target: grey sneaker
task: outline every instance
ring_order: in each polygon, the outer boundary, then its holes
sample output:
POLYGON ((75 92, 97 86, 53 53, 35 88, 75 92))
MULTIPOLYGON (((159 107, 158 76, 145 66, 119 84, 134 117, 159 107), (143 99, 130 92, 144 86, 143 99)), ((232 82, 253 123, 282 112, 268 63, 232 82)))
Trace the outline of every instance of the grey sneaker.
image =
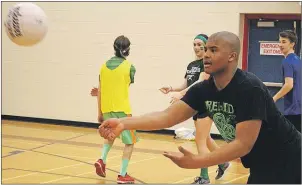
POLYGON ((229 169, 229 168, 231 165, 232 164, 228 162, 226 163, 225 163, 223 167, 218 166, 218 168, 216 172, 217 172, 217 176, 214 178, 217 180, 221 179, 224 175, 227 169, 229 169))
POLYGON ((210 184, 210 180, 208 179, 207 179, 200 177, 196 177, 194 180, 194 182, 190 184, 210 184))

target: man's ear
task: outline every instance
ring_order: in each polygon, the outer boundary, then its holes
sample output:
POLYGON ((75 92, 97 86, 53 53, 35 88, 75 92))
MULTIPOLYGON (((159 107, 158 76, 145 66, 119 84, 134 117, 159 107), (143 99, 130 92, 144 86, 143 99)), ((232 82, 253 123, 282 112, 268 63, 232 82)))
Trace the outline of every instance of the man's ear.
POLYGON ((231 62, 237 59, 238 58, 238 54, 236 52, 232 52, 229 56, 229 62, 231 62))

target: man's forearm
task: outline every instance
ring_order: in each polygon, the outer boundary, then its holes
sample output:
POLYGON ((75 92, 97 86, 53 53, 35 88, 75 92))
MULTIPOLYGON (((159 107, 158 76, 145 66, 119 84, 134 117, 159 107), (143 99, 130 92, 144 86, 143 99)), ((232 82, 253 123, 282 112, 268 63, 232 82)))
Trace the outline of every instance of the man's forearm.
POLYGON ((209 75, 203 72, 199 74, 201 75, 200 76, 198 80, 193 83, 193 84, 181 91, 181 94, 184 95, 185 95, 188 90, 193 86, 198 83, 204 81, 204 80, 209 78, 209 75))
POLYGON ((246 147, 247 146, 237 140, 234 140, 234 141, 210 153, 199 156, 195 156, 196 158, 195 162, 196 162, 195 168, 204 168, 212 166, 234 160, 240 157, 244 156, 250 152, 250 149, 246 147))
POLYGON ((171 86, 172 93, 173 92, 179 92, 185 89, 186 87, 184 84, 182 85, 177 87, 173 87, 171 86))
POLYGON ((198 83, 202 81, 198 80, 193 83, 193 84, 186 88, 181 91, 181 94, 184 95, 185 95, 188 90, 193 86, 198 83))
POLYGON ((171 91, 175 92, 179 92, 185 89, 186 87, 187 89, 187 83, 186 78, 183 83, 182 85, 181 83, 181 85, 177 87, 172 87, 171 85, 171 91))
POLYGON ((284 84, 282 88, 281 88, 277 94, 275 94, 274 99, 276 101, 285 96, 292 88, 290 85, 286 84, 284 84))
POLYGON ((100 103, 101 97, 101 93, 100 88, 99 86, 98 91, 97 101, 98 109, 98 113, 102 113, 101 106, 101 101, 100 103))
POLYGON ((124 125, 124 129, 127 130, 158 130, 166 128, 168 128, 174 125, 169 118, 166 112, 153 112, 153 113, 145 114, 145 115, 127 118, 121 118, 120 120, 124 125))
POLYGON ((140 116, 125 118, 120 119, 120 121, 124 126, 124 130, 157 130, 171 127, 188 119, 197 113, 196 112, 195 110, 194 110, 188 105, 182 101, 179 101, 174 104, 173 104, 165 110, 164 111, 156 112, 151 113, 140 116))

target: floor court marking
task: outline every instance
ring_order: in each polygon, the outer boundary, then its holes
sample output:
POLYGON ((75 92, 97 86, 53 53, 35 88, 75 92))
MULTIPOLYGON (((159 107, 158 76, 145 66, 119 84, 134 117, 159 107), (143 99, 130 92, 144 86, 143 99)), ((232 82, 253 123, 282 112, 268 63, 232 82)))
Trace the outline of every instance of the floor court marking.
POLYGON ((42 145, 40 144, 42 143, 43 145, 44 143, 41 142, 41 143, 34 143, 29 142, 19 141, 20 139, 13 140, 15 139, 11 138, 7 138, 9 139, 13 139, 11 140, 3 140, 6 142, 19 143, 26 143, 32 145, 42 145))
MULTIPOLYGON (((39 146, 32 148, 29 150, 26 151, 32 151, 36 149, 42 148, 46 146, 50 146, 51 145, 56 144, 56 142, 53 142, 49 143, 39 146)), ((9 152, 11 153, 5 156, 2 156, 2 158, 8 157, 23 153, 25 151, 17 151, 19 152, 15 151, 15 152, 13 151, 11 152, 9 152)), ((77 138, 81 137, 87 134, 81 134, 83 135, 79 135, 69 138, 68 138, 64 140, 61 141, 66 141, 77 138)))
MULTIPOLYGON (((33 152, 39 153, 43 154, 53 156, 67 159, 83 163, 90 165, 92 165, 95 163, 90 163, 88 162, 75 159, 70 158, 68 157, 64 157, 59 155, 42 152, 36 151, 30 151, 33 152)), ((11 148, 19 149, 21 148, 19 148, 15 147, 7 146, 2 145, 2 147, 6 147, 11 148)), ((112 171, 118 173, 119 173, 118 171, 108 168, 107 169, 108 171, 112 171)), ((144 184, 145 184, 143 181, 136 178, 135 178, 136 180, 144 184)), ((27 150, 25 151, 29 151, 31 150, 27 150)), ((25 150, 23 149, 21 149, 21 150, 25 150)))
MULTIPOLYGON (((172 184, 176 184, 184 181, 189 179, 193 179, 195 177, 199 175, 196 175, 191 177, 185 178, 183 179, 172 183, 172 184)), ((216 172, 216 170, 212 171, 211 171, 207 174, 210 174, 214 172, 216 172)))
MULTIPOLYGON (((93 157, 85 157, 81 156, 67 155, 62 155, 60 156, 67 157, 73 157, 87 159, 96 159, 93 157)), ((18 141, 14 141, 14 143, 28 143, 26 142, 18 141)), ((114 154, 117 153, 121 153, 119 151, 117 152, 111 151, 109 152, 114 154)), ((67 148, 74 148, 78 149, 80 148, 76 147, 64 147, 67 148)), ((87 150, 91 150, 96 151, 94 149, 89 149, 87 150)), ((7 156, 3 156, 2 158, 6 157, 7 156)), ((81 150, 86 150, 84 149, 80 149, 81 150)))
MULTIPOLYGON (((53 180, 42 182, 39 184, 44 184, 52 182, 58 182, 56 181, 72 178, 70 177, 64 177, 62 178, 61 178, 53 180)), ((96 179, 99 180, 103 180, 113 182, 114 182, 116 181, 104 179, 96 179)), ((75 177, 81 177, 79 176, 87 173, 85 173, 81 174, 79 174, 75 177)))
MULTIPOLYGON (((41 144, 35 143, 30 143, 22 141, 19 141, 19 138, 17 141, 13 141, 11 140, 6 142, 21 143, 25 143, 30 144, 39 145, 41 144)), ((64 148, 79 149, 79 147, 73 146, 64 146, 64 148)), ((90 149, 85 148, 81 148, 81 150, 91 151, 95 151, 95 149, 89 148, 90 149)), ((110 151, 110 153, 119 153, 120 151, 115 152, 117 151, 110 151)), ((8 138, 11 139, 16 139, 14 138, 8 138)), ((63 144, 61 143, 55 143, 58 144, 63 144)))
MULTIPOLYGON (((27 126, 28 122, 30 124, 40 125, 43 124, 44 127, 45 125, 47 130, 51 132, 52 131, 63 132, 75 134, 78 133, 73 130, 68 130, 70 129, 64 130, 58 130, 61 128, 56 127, 46 127, 48 126, 62 126, 66 128, 70 128, 70 125, 61 125, 45 124, 39 122, 39 123, 23 121, 13 121, 13 123, 2 123, 2 125, 6 125, 7 128, 14 129, 18 128, 21 129, 30 129, 34 131, 40 131, 45 129, 43 128, 29 127, 27 126), (18 123, 22 123, 25 125, 17 125, 16 122, 18 123)), ((82 128, 84 127, 80 127, 72 126, 74 128, 82 128)), ((4 118, 4 121, 8 121, 10 120, 5 120, 4 118)))
POLYGON ((17 150, 13 151, 9 152, 10 153, 4 156, 2 156, 2 158, 6 158, 7 157, 16 155, 20 153, 21 153, 25 152, 21 150, 17 150))
POLYGON ((21 148, 14 147, 3 145, 2 146, 2 147, 13 148, 23 150, 32 152, 39 153, 52 156, 58 157, 71 160, 87 164, 92 165, 92 163, 88 163, 88 162, 75 159, 71 158, 58 155, 44 152, 37 151, 25 149, 21 149, 21 148))
MULTIPOLYGON (((69 141, 60 140, 48 139, 41 138, 27 137, 23 136, 7 135, 4 134, 3 133, 2 138, 10 138, 26 140, 40 141, 49 142, 54 142, 57 144, 64 144, 80 146, 89 147, 101 147, 104 145, 100 144, 83 142, 69 141)), ((141 148, 134 148, 134 151, 132 152, 137 152, 155 154, 163 154, 164 151, 160 150, 147 149, 141 148)), ((121 150, 125 149, 124 148, 124 146, 112 146, 112 149, 121 150)))
MULTIPOLYGON (((16 154, 20 154, 24 152, 25 152, 24 150, 22 151, 15 151, 9 152, 11 153, 5 156, 2 156, 2 158, 13 156, 18 155, 16 154)), ((40 146, 34 147, 36 148, 31 148, 30 150, 26 150, 28 151, 32 151, 36 149, 42 148, 46 146, 51 146, 49 145, 57 144, 53 142, 52 143, 48 143, 40 146)), ((68 141, 68 140, 84 136, 85 135, 87 134, 83 134, 81 135, 76 136, 63 140, 64 141, 68 141)))
MULTIPOLYGON (((56 144, 56 142, 53 142, 40 146, 30 149, 33 150, 38 149, 43 147, 51 145, 56 144)), ((87 134, 84 134, 80 135, 69 138, 61 140, 62 141, 68 141, 72 139, 78 138, 86 135, 87 134)))
MULTIPOLYGON (((132 162, 129 162, 129 166, 131 164, 133 164, 149 160, 151 160, 159 157, 151 157, 153 158, 149 158, 136 161, 132 162)), ((44 182, 41 183, 41 184, 53 182, 59 181, 64 179, 68 179, 72 177, 64 177, 62 178, 56 179, 44 182)), ((88 172, 82 173, 75 176, 85 175, 86 174, 95 173, 90 171, 88 172)), ((136 178, 134 179, 138 181, 139 181, 144 184, 148 184, 147 183, 136 178)), ((112 166, 112 168, 120 166, 120 165, 121 164, 112 166)))
MULTIPOLYGON (((68 157, 74 157, 86 159, 97 159, 94 157, 90 157, 92 158, 88 157, 77 156, 69 155, 62 155, 62 154, 59 156, 68 157)), ((118 151, 113 151, 115 150, 111 151, 110 149, 110 153, 112 154, 116 154, 121 152, 117 150, 118 151)), ((132 156, 133 156, 144 155, 140 153, 133 153, 132 156)), ((26 143, 28 142, 18 141, 12 141, 15 143, 26 143)), ((79 150, 79 148, 77 147, 64 147, 67 148, 77 149, 79 150)), ((86 150, 95 151, 95 149, 83 149, 81 148, 80 150, 86 150)), ((32 149, 28 151, 34 150, 32 149)), ((60 143, 55 143, 58 144, 60 143)), ((145 153, 143 154, 145 155, 145 153)))
POLYGON ((2 171, 6 170, 10 170, 12 168, 3 168, 2 171))
POLYGON ((84 177, 71 175, 65 174, 55 173, 47 172, 32 170, 25 169, 11 168, 11 170, 22 171, 30 172, 34 172, 36 174, 42 173, 44 174, 55 175, 69 177, 75 177, 79 178, 90 179, 99 180, 98 178, 88 177, 84 177))
MULTIPOLYGON (((81 165, 83 165, 83 163, 79 163, 77 164, 69 165, 61 167, 49 169, 48 170, 44 170, 41 172, 47 172, 60 169, 71 167, 81 165)), ((23 175, 21 175, 17 176, 4 179, 1 180, 4 181, 5 181, 18 178, 32 175, 38 174, 36 171, 35 173, 31 173, 23 175)))
MULTIPOLYGON (((223 183, 224 184, 232 182, 240 179, 245 177, 249 175, 250 174, 235 173, 229 172, 229 171, 225 173, 229 174, 238 175, 244 175, 239 177, 238 177, 231 180, 223 183)), ((186 180, 191 179, 197 176, 193 176, 193 177, 186 178, 182 180, 174 182, 172 183, 174 184, 182 182, 186 180)), ((210 171, 209 174, 210 174, 216 171, 215 169, 214 171, 210 171)))
MULTIPOLYGON (((150 158, 144 159, 137 161, 133 161, 131 162, 130 160, 129 164, 134 164, 145 161, 151 160, 159 157, 152 157, 150 158)), ((138 179, 134 177, 133 177, 135 180, 140 181, 145 184, 147 184, 147 183, 138 179)), ((112 166, 112 168, 117 167, 121 166, 119 165, 121 164, 112 166)), ((91 172, 85 172, 87 173, 83 173, 86 174, 93 173, 91 172)), ((118 173, 119 175, 119 172, 118 173)))
MULTIPOLYGON (((42 172, 47 172, 51 171, 56 170, 67 168, 81 165, 83 165, 86 163, 76 163, 78 164, 68 165, 64 166, 50 169, 41 171, 42 172)), ((39 173, 31 173, 23 175, 22 175, 9 178, 3 179, 1 180, 4 181, 8 180, 22 177, 32 175, 37 174, 39 173)), ((116 156, 108 157, 108 160, 114 158, 122 156, 120 155, 118 156, 116 156)))
MULTIPOLYGON (((83 161, 81 161, 77 160, 62 156, 54 154, 44 153, 46 152, 30 151, 32 152, 43 153, 41 154, 51 155, 64 158, 71 160, 82 162, 80 164, 82 163, 91 164, 83 161)), ((230 181, 228 182, 232 182, 238 179, 240 179, 245 177, 248 175, 244 175, 244 176, 233 179, 230 181)), ((23 149, 21 150, 29 151, 37 148, 34 148, 29 150, 25 149, 23 149)), ((184 179, 180 181, 175 182, 175 183, 179 182, 183 182, 184 180, 189 179, 187 178, 185 179, 184 179)), ((4 146, 3 147, 15 148, 17 147, 4 146)), ((150 158, 151 159, 145 159, 141 161, 143 161, 150 160, 154 158, 150 158)), ((118 172, 117 171, 108 169, 108 170, 113 171, 117 173, 120 173, 118 172)), ((59 143, 53 143, 56 144, 61 144, 59 143)), ((119 166, 120 165, 117 165, 113 167, 119 166)), ((80 136, 75 136, 78 137, 82 137, 80 136)), ((93 173, 91 172, 86 172, 89 173, 93 173)), ((2 179, 5 180, 9 180, 7 179, 2 179)), ((70 138, 68 139, 72 139, 74 138, 70 138)), ((74 148, 76 147, 72 147, 70 148, 74 148)), ((119 157, 121 156, 117 156, 115 157, 119 157)), ((35 139, 40 139, 38 138, 37 138, 35 139)), ((138 178, 137 180, 139 181, 138 178)), ((61 139, 60 141, 62 141, 61 139)), ((18 147, 17 149, 19 149, 18 147)), ((139 155, 138 153, 137 155, 139 155)), ((155 158, 157 157, 153 157, 155 158)))

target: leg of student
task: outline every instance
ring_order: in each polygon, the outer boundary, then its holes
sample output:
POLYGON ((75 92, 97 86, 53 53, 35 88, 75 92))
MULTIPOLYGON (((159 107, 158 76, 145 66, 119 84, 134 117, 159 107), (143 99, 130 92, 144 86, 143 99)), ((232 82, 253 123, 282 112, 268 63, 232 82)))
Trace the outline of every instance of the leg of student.
MULTIPOLYGON (((218 167, 217 172, 217 176, 215 178, 216 180, 221 179, 224 175, 226 170, 229 169, 231 163, 227 162, 223 164, 219 164, 218 167)), ((214 141, 210 135, 210 132, 207 138, 207 146, 208 148, 211 152, 219 148, 219 147, 215 141, 214 141)))
MULTIPOLYGON (((207 141, 206 141, 211 128, 212 120, 208 117, 200 119, 196 119, 195 123, 196 133, 195 140, 197 148, 199 154, 208 153, 210 152, 207 146, 207 141)), ((194 183, 197 184, 209 184, 210 182, 209 176, 208 173, 208 168, 202 168, 200 173, 200 177, 198 177, 196 178, 194 183)), ((194 119, 196 118, 195 116, 194 119)))
POLYGON ((125 144, 125 145, 122 158, 122 163, 120 171, 120 175, 124 177, 126 176, 127 172, 128 165, 131 158, 134 147, 134 144, 125 144))
MULTIPOLYGON (((96 161, 94 165, 95 165, 96 171, 97 174, 102 177, 106 177, 106 163, 108 154, 114 142, 115 141, 110 141, 105 139, 104 142, 104 144, 102 150, 101 158, 96 161)), ((113 117, 112 113, 106 113, 102 116, 104 116, 104 120, 108 119, 112 117, 113 117)))
MULTIPOLYGON (((133 178, 127 174, 128 169, 128 165, 130 161, 134 147, 134 145, 139 139, 135 130, 126 130, 122 132, 120 138, 121 136, 122 141, 125 145, 123 154, 121 167, 120 171, 120 175, 118 175, 118 179, 117 182, 120 183, 134 183, 134 178, 133 178)), ((125 115, 124 117, 127 116, 131 116, 129 115, 125 115)))
MULTIPOLYGON (((106 164, 106 162, 107 156, 112 146, 114 141, 104 140, 104 143, 102 153, 101 159, 103 160, 104 164, 106 164)), ((105 120, 116 117, 114 114, 115 113, 105 113, 104 115, 103 113, 104 120, 105 120)))
POLYGON ((106 162, 108 154, 114 142, 115 141, 104 140, 104 144, 103 146, 101 159, 103 160, 104 164, 108 163, 106 162))

